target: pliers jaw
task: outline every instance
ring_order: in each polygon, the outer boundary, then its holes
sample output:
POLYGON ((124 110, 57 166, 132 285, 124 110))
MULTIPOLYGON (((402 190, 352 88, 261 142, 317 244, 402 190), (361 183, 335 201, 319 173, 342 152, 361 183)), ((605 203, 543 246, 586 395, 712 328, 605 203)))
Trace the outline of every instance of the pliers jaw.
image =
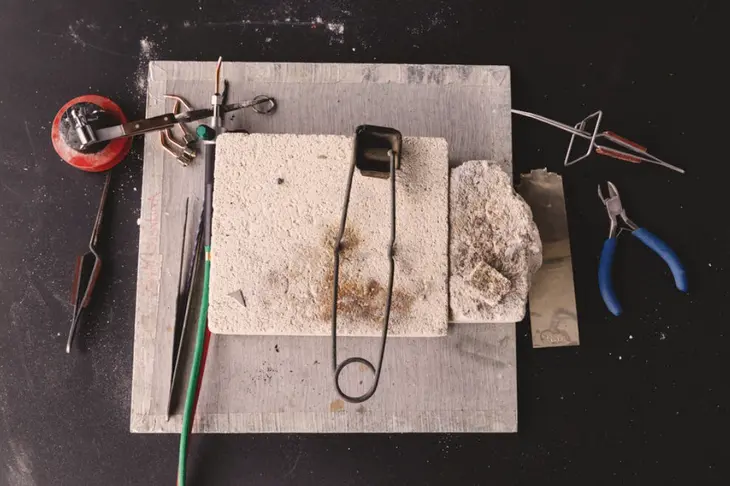
POLYGON ((625 228, 620 227, 622 222, 632 232, 639 227, 628 218, 624 209, 616 186, 611 182, 607 180, 608 192, 608 197, 605 197, 600 184, 598 186, 598 195, 606 208, 610 221, 609 238, 615 238, 620 231, 625 228))

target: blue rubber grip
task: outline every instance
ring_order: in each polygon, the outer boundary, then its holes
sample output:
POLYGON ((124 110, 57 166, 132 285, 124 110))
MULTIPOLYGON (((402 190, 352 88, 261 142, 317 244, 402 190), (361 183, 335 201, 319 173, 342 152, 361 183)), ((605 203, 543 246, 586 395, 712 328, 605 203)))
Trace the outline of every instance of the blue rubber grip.
POLYGON ((618 317, 622 312, 622 308, 614 291, 611 275, 613 259, 617 243, 617 238, 608 238, 604 243, 599 262, 599 271, 598 276, 600 293, 606 306, 611 313, 618 317))
POLYGON ((663 259, 669 267, 673 275, 677 289, 683 292, 688 292, 688 284, 685 270, 679 258, 673 250, 662 240, 644 228, 639 228, 631 233, 663 259))

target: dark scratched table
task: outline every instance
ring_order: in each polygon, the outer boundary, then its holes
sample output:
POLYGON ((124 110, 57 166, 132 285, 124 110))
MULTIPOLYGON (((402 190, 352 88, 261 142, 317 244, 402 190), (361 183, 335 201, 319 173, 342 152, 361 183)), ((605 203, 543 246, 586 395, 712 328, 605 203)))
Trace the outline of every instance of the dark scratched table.
MULTIPOLYGON (((78 172, 59 160, 50 143, 50 124, 56 110, 75 95, 99 93, 116 100, 130 117, 142 116, 147 63, 150 59, 280 61, 506 64, 512 67, 513 106, 574 123, 596 109, 604 110, 604 126, 649 146, 655 154, 688 170, 684 176, 654 166, 637 166, 594 156, 564 171, 581 337, 581 347, 533 351, 527 322, 518 324, 519 433, 511 435, 239 435, 194 437, 189 467, 190 484, 335 485, 418 484, 727 484, 728 384, 727 376, 728 316, 729 231, 725 225, 727 158, 725 143, 723 53, 725 25, 719 1, 636 2, 372 0, 245 1, 201 0, 108 2, 3 0, 0 18, 0 469, 1 485, 63 485, 174 484, 178 441, 173 435, 133 435, 128 432, 141 173, 141 139, 115 176, 105 224, 104 273, 81 335, 79 352, 66 356, 64 346, 70 319, 69 290, 74 258, 86 246, 101 185, 100 176, 78 172), (626 311, 620 319, 608 315, 599 296, 596 279, 598 255, 609 224, 595 191, 597 183, 610 178, 618 186, 634 220, 649 227, 672 245, 688 267, 690 294, 678 294, 663 263, 630 236, 621 243, 614 277, 626 311)), ((544 166, 560 172, 566 135, 530 120, 514 119, 514 173, 544 166)))

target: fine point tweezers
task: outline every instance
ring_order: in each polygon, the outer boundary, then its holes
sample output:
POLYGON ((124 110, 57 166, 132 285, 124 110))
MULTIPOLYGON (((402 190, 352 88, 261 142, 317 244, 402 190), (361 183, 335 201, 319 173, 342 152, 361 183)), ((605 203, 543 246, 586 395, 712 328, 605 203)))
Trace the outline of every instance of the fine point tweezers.
MULTIPOLYGON (((194 240, 194 244, 192 254, 188 260, 187 273, 184 273, 183 264, 185 256, 185 235, 183 238, 176 305, 173 345, 172 368, 166 414, 168 420, 177 406, 177 391, 182 384, 179 382, 182 375, 180 369, 182 359, 182 352, 185 345, 185 337, 187 325, 192 308, 195 281, 202 258, 203 222, 203 212, 201 211, 194 240)), ((185 211, 184 228, 187 227, 188 202, 186 202, 185 211)), ((187 234, 186 228, 183 235, 187 234)))

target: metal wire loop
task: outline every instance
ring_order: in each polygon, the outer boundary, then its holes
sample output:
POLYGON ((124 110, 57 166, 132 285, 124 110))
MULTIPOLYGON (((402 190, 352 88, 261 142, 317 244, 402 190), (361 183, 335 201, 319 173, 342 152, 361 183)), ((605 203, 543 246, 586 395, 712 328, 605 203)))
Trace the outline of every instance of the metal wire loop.
POLYGON ((271 97, 263 95, 258 95, 253 99, 256 103, 252 105, 254 111, 259 114, 271 114, 275 111, 277 107, 276 100, 271 97))
POLYGON ((387 338, 393 290, 394 274, 394 253, 396 230, 396 192, 395 185, 396 155, 391 149, 388 154, 390 159, 390 170, 389 174, 391 198, 391 236, 388 250, 389 268, 389 275, 387 295, 380 349, 377 368, 367 359, 360 357, 351 357, 338 364, 337 359, 337 311, 339 280, 339 273, 340 255, 345 228, 354 172, 356 165, 355 159, 353 158, 348 177, 339 231, 334 247, 333 299, 332 308, 332 360, 334 375, 334 382, 336 390, 340 397, 351 403, 361 403, 372 397, 378 386, 381 372, 387 338), (345 393, 340 386, 339 378, 343 370, 352 363, 360 363, 370 369, 374 375, 373 385, 364 394, 357 396, 352 396, 345 393))

